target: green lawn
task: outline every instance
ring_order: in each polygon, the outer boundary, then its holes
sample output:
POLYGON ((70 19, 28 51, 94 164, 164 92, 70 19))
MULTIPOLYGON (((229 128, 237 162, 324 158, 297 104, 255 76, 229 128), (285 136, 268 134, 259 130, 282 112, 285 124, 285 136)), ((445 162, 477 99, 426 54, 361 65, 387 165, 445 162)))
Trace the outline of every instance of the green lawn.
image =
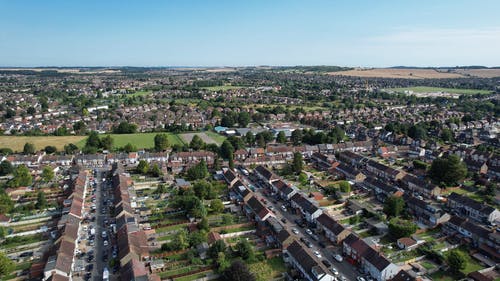
MULTIPOLYGON (((114 140, 114 148, 119 148, 124 146, 128 143, 135 145, 139 149, 145 149, 154 147, 154 137, 159 133, 137 133, 133 134, 110 134, 114 140)), ((176 134, 171 133, 167 133, 170 145, 178 144, 182 145, 183 143, 180 137, 176 134)), ((86 138, 77 143, 81 148, 85 145, 86 138)), ((106 135, 100 135, 100 137, 104 137, 106 135)))
POLYGON ((396 88, 389 88, 385 90, 388 90, 397 92, 412 91, 416 93, 429 93, 442 92, 458 94, 488 94, 492 92, 487 90, 465 89, 443 88, 436 87, 416 86, 418 87, 396 88))
POLYGON ((203 87, 201 88, 203 89, 211 91, 225 91, 235 89, 239 89, 244 87, 240 86, 224 85, 223 85, 221 86, 203 87))
POLYGON ((211 271, 209 272, 199 273, 197 274, 186 276, 173 279, 176 281, 191 281, 200 279, 205 277, 209 275, 211 271))
POLYGON ((215 133, 217 132, 209 131, 204 132, 217 143, 219 144, 223 144, 222 143, 226 138, 225 136, 215 133))
POLYGON ((137 91, 133 93, 126 95, 129 96, 134 96, 132 97, 140 96, 144 96, 149 95, 153 92, 150 90, 146 91, 142 90, 138 91, 137 91))

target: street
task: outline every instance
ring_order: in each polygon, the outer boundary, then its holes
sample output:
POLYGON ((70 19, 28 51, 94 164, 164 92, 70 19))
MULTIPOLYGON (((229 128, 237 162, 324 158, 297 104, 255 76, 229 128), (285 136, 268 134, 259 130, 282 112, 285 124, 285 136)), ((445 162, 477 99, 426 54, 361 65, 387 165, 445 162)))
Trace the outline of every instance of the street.
POLYGON ((310 251, 311 255, 316 258, 313 251, 319 251, 322 257, 319 260, 319 262, 326 259, 337 269, 340 275, 345 277, 345 280, 350 280, 354 281, 359 274, 354 266, 348 263, 345 259, 341 262, 336 261, 333 257, 336 253, 342 255, 342 250, 341 246, 333 245, 330 241, 326 242, 328 240, 322 235, 316 235, 319 237, 318 241, 314 240, 312 236, 306 233, 308 226, 302 227, 296 224, 295 220, 302 219, 300 214, 292 214, 291 208, 288 203, 281 199, 277 199, 269 194, 267 196, 264 192, 267 188, 262 188, 262 184, 254 180, 253 181, 238 170, 241 179, 247 184, 252 184, 255 188, 255 192, 260 198, 264 198, 266 201, 266 206, 276 215, 277 219, 281 221, 282 217, 286 219, 285 227, 292 233, 292 229, 298 230, 297 239, 301 244, 306 245, 301 240, 301 238, 306 240, 312 243, 313 247, 310 248, 306 247, 303 248, 310 251), (320 241, 330 246, 324 248, 319 245, 320 241), (285 205, 286 211, 281 208, 285 205))

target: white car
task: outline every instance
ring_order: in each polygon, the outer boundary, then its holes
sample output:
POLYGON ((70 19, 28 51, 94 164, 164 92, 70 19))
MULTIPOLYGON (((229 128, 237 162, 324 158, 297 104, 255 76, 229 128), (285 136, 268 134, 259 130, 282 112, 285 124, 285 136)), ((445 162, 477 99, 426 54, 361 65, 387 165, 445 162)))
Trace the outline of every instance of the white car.
POLYGON ((299 232, 296 228, 292 228, 292 232, 297 235, 298 233, 299 235, 299 232))
POLYGON ((338 254, 336 254, 335 256, 334 254, 334 259, 338 262, 342 262, 343 260, 342 256, 338 254))
POLYGON ((108 246, 108 242, 106 239, 103 243, 104 246, 108 246))
POLYGON ((312 235, 312 231, 310 229, 306 229, 305 231, 307 234, 312 235))
POLYGON ((331 272, 335 275, 339 275, 339 274, 338 270, 334 267, 332 266, 330 269, 331 272))
POLYGON ((285 213, 287 210, 287 208, 283 205, 282 204, 281 208, 285 213))
POLYGON ((359 276, 355 279, 358 281, 366 281, 366 279, 360 276, 359 276))
POLYGON ((321 258, 322 257, 320 253, 317 251, 315 251, 313 252, 316 257, 321 258))
POLYGON ((106 231, 103 231, 102 234, 102 238, 106 238, 107 236, 107 235, 106 231))

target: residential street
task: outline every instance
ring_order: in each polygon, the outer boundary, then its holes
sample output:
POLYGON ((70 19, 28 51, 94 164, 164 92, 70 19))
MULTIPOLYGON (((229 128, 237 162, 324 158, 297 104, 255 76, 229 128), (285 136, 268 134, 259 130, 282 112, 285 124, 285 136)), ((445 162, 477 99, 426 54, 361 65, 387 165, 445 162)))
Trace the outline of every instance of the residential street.
MULTIPOLYGON (((319 242, 328 240, 322 235, 318 235, 320 241, 315 241, 312 236, 306 233, 307 226, 301 227, 294 221, 301 218, 301 216, 297 214, 292 214, 291 208, 282 200, 278 200, 272 196, 264 193, 265 188, 262 188, 262 184, 257 181, 253 181, 238 170, 240 177, 245 183, 253 185, 255 188, 255 192, 260 198, 264 198, 266 201, 266 206, 271 209, 279 220, 285 217, 286 221, 285 226, 292 233, 292 229, 298 229, 297 240, 304 239, 311 242, 313 246, 312 248, 307 248, 310 252, 312 256, 316 258, 313 252, 315 251, 319 251, 322 257, 318 260, 328 260, 339 272, 343 276, 348 280, 356 280, 356 277, 360 275, 354 266, 348 263, 345 259, 339 263, 333 257, 334 254, 342 254, 341 246, 329 246, 324 248, 319 245, 319 242), (281 208, 285 205, 286 211, 281 208)), ((331 243, 326 243, 326 245, 331 245, 331 243)))

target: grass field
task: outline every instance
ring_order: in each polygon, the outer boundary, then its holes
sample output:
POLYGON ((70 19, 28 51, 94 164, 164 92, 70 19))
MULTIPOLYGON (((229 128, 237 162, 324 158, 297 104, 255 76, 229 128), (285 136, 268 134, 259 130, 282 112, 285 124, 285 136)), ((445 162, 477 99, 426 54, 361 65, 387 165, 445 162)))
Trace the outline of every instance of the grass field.
MULTIPOLYGON (((154 138, 157 133, 136 133, 134 134, 111 134, 111 136, 114 140, 114 148, 119 148, 124 146, 128 143, 135 145, 139 149, 154 148, 154 138)), ((171 133, 167 133, 170 145, 179 144, 183 145, 183 142, 179 136, 175 134, 171 133)), ((83 140, 81 144, 84 144, 85 140, 83 140)), ((102 138, 105 135, 101 135, 102 138)))
POLYGON ((144 96, 148 95, 152 93, 152 91, 148 90, 149 91, 140 90, 142 91, 137 91, 131 94, 126 95, 129 96, 134 96, 132 97, 140 96, 144 96))
POLYGON ((87 136, 38 136, 34 137, 30 136, 0 136, 0 147, 10 148, 14 151, 22 152, 25 143, 29 142, 34 144, 36 149, 39 150, 44 148, 49 145, 56 146, 58 150, 62 150, 66 144, 72 143, 77 144, 85 140, 87 136))
POLYGON ((399 92, 412 91, 416 93, 436 93, 440 92, 456 94, 487 94, 492 92, 486 90, 466 89, 441 88, 437 87, 433 87, 417 86, 419 87, 397 88, 390 88, 385 90, 399 92))
POLYGON ((275 257, 270 259, 252 264, 249 265, 249 270, 256 275, 256 281, 261 281, 272 280, 277 277, 279 277, 281 273, 286 272, 286 268, 283 259, 280 257, 275 257))
POLYGON ((221 86, 203 87, 201 88, 203 89, 211 91, 224 91, 236 89, 242 88, 244 87, 238 86, 227 85, 223 85, 221 86))

